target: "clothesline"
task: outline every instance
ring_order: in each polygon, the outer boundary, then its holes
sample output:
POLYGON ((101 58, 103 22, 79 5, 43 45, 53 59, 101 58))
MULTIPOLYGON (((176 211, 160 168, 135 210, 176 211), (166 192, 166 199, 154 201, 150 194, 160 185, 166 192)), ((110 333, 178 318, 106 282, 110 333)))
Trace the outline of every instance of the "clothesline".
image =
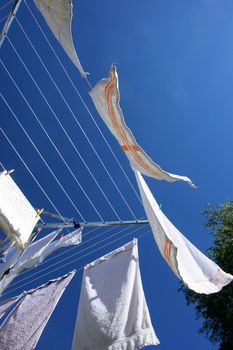
MULTIPOLYGON (((121 237, 116 239, 115 240, 108 243, 103 246, 98 248, 94 250, 90 253, 90 252, 86 254, 79 258, 75 259, 60 266, 44 274, 43 275, 33 279, 28 282, 25 283, 21 286, 19 286, 3 294, 3 297, 10 294, 11 293, 13 293, 21 288, 38 280, 43 277, 47 276, 52 273, 61 269, 62 268, 66 267, 73 263, 78 261, 82 258, 89 256, 95 252, 96 252, 116 242, 118 242, 124 238, 128 237, 133 234, 134 234, 134 232, 130 232, 127 234, 123 236, 125 237, 121 237)), ((143 237, 151 232, 151 230, 147 230, 146 232, 142 234, 137 237, 138 239, 143 238, 143 237)), ((82 270, 86 264, 85 265, 81 267, 76 270, 77 272, 82 270)), ((55 266, 58 264, 53 264, 50 266, 55 266)), ((47 270, 48 269, 44 269, 40 272, 47 270)), ((33 277, 36 274, 32 274, 33 277)), ((63 259, 63 261, 66 260, 68 259, 63 259)))
MULTIPOLYGON (((59 94, 66 106, 78 125, 80 127, 81 125, 62 93, 52 76, 49 72, 44 62, 41 58, 24 29, 16 15, 15 19, 16 21, 23 33, 33 50, 33 51, 36 55, 49 77, 59 94)), ((111 175, 103 161, 96 151, 95 148, 90 140, 87 136, 86 131, 85 134, 83 128, 80 128, 82 131, 87 140, 91 147, 110 179, 115 188, 134 218, 136 218, 125 198, 115 181, 111 175)), ((53 114, 61 127, 64 132, 64 128, 57 117, 53 114)), ((83 99, 82 102, 84 102, 83 99)))
POLYGON ((0 12, 2 10, 11 4, 14 0, 9 0, 7 3, 0 7, 0 12))
POLYGON ((22 163, 29 173, 30 175, 36 183, 37 185, 45 196, 56 212, 60 217, 63 222, 66 223, 66 220, 63 219, 63 217, 51 199, 47 194, 37 179, 32 172, 15 147, 2 128, 0 128, 0 130, 12 148, 19 158, 22 163))
MULTIPOLYGON (((8 39, 8 43, 9 42, 13 50, 15 51, 14 45, 13 44, 9 37, 8 39)), ((134 215, 132 211, 132 210, 129 205, 127 205, 130 211, 133 215, 135 219, 136 219, 135 213, 134 215)), ((23 31, 25 32, 20 23, 19 22, 19 21, 16 17, 16 20, 19 26, 21 26, 22 30, 23 31)), ((114 211, 117 215, 117 217, 120 221, 120 218, 118 214, 117 214, 115 209, 113 207, 111 203, 111 207, 115 210, 114 211)), ((83 217, 83 216, 80 212, 80 210, 79 210, 76 205, 76 210, 78 209, 79 211, 79 215, 83 217)), ((74 203, 73 199, 72 202, 70 201, 71 197, 69 195, 70 199, 69 200, 74 207, 74 203)), ((16 87, 20 93, 19 87, 18 89, 18 84, 16 87)), ((96 153, 94 146, 93 148, 93 144, 92 146, 93 149, 96 153)), ((11 80, 15 83, 14 79, 12 78, 11 80)), ((28 103, 26 102, 30 103, 27 100, 24 102, 28 103)), ((102 220, 103 220, 102 216, 100 216, 102 220)), ((18 55, 19 59, 21 58, 18 55)), ((17 52, 16 50, 16 54, 18 54, 17 52)), ((62 192, 66 193, 64 191, 62 192)), ((67 191, 66 194, 68 194, 67 191)), ((98 209, 95 210, 98 211, 98 209)), ((29 37, 28 39, 30 40, 29 37)), ((110 173, 109 174, 111 177, 110 173)), ((124 195, 122 198, 123 199, 124 195)), ((85 220, 84 217, 83 219, 85 220)), ((62 188, 64 189, 64 187, 62 188)), ((5 67, 6 69, 6 66, 5 67)), ((30 104, 29 105, 30 107, 30 104)), ((106 197, 107 199, 107 196, 106 197)))
MULTIPOLYGON (((46 35, 45 34, 41 26, 30 8, 25 0, 24 1, 24 2, 31 16, 39 29, 39 30, 43 36, 43 38, 48 45, 62 69, 75 92, 83 104, 96 128, 107 146, 112 155, 128 182, 130 186, 140 203, 142 204, 141 198, 140 197, 135 189, 135 187, 130 180, 121 164, 118 159, 113 150, 97 123, 93 115, 82 97, 78 90, 76 85, 73 81, 67 70, 61 61, 57 54, 46 35)), ((88 79, 85 80, 88 82, 90 88, 92 88, 91 84, 90 84, 88 79)))
MULTIPOLYGON (((60 257, 69 253, 74 250, 78 250, 79 251, 67 257, 67 258, 63 259, 57 263, 55 263, 55 265, 64 261, 65 261, 70 258, 101 244, 109 239, 111 239, 118 236, 119 234, 124 232, 132 228, 133 227, 128 227, 116 232, 116 233, 110 236, 108 236, 104 239, 99 240, 101 239, 99 238, 105 235, 114 229, 117 229, 114 227, 107 230, 100 234, 96 237, 95 236, 86 241, 83 241, 76 246, 69 248, 68 247, 65 251, 55 255, 54 257, 48 259, 41 263, 40 262, 40 267, 45 264, 51 263, 51 261, 55 260, 60 257), (84 249, 79 250, 79 248, 85 245, 96 239, 99 241, 89 246, 84 249)), ((142 230, 143 228, 144 227, 139 227, 141 228, 133 229, 129 234, 135 233, 142 230)), ((50 265, 44 269, 37 272, 36 273, 36 274, 48 269, 54 265, 50 265)), ((20 273, 20 277, 28 272, 30 272, 30 269, 20 273)), ((21 279, 20 281, 12 283, 10 288, 16 284, 17 284, 23 281, 21 279)), ((93 232, 93 229, 85 234, 84 233, 84 237, 93 232)), ((24 280, 30 278, 33 274, 23 279, 24 280)), ((92 251, 88 254, 92 255, 92 251)), ((82 257, 78 258, 82 260, 82 257)), ((102 248, 104 247, 103 245, 102 248)))

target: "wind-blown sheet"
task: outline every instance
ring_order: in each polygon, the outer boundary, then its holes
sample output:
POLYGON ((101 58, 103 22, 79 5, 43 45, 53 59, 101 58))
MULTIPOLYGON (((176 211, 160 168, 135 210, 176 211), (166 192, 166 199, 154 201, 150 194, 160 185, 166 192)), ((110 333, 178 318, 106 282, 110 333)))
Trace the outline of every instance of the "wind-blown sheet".
POLYGON ((72 0, 33 0, 36 6, 44 18, 47 24, 71 60, 78 69, 82 76, 87 77, 82 67, 74 47, 72 35, 72 28, 71 30, 73 13, 72 8, 72 0))
POLYGON ((21 191, 6 170, 0 174, 0 227, 8 238, 9 240, 13 241, 18 249, 23 250, 28 242, 34 227, 39 219, 39 217, 34 209, 21 191))
POLYGON ((99 259, 85 267, 82 283, 79 305, 73 339, 72 350, 85 350, 89 349, 104 350, 137 350, 147 345, 158 345, 159 341, 156 336, 151 323, 150 317, 145 298, 141 280, 138 257, 137 240, 135 240, 99 259))
POLYGON ((42 263, 47 257, 58 249, 67 247, 71 245, 76 245, 80 243, 82 239, 82 228, 74 231, 65 236, 61 239, 59 239, 52 241, 57 235, 58 233, 57 231, 53 232, 46 236, 36 241, 29 246, 23 253, 15 264, 8 273, 4 275, 0 282, 0 296, 3 292, 18 275, 25 270, 30 268, 35 267, 42 263))
POLYGON ((51 315, 67 286, 73 277, 75 272, 72 272, 58 279, 49 281, 48 283, 37 288, 29 291, 25 295, 8 316, 0 327, 0 349, 5 350, 30 350, 35 349, 37 343, 51 315))
POLYGON ((219 291, 233 280, 233 275, 226 273, 215 263, 198 250, 189 240, 185 238, 163 213, 160 209, 155 199, 149 189, 144 180, 139 172, 135 172, 137 181, 144 206, 155 240, 162 255, 176 275, 191 289, 198 293, 211 294, 219 291))
POLYGON ((120 96, 118 84, 118 77, 116 67, 113 65, 109 73, 109 78, 101 80, 91 91, 90 94, 97 110, 103 120, 111 132, 120 144, 121 148, 125 153, 133 169, 137 170, 146 175, 161 180, 172 182, 181 180, 189 183, 193 187, 195 187, 188 177, 172 174, 162 170, 160 166, 153 162, 140 146, 137 143, 131 131, 127 126, 124 119, 122 111, 119 104, 120 100, 120 96))

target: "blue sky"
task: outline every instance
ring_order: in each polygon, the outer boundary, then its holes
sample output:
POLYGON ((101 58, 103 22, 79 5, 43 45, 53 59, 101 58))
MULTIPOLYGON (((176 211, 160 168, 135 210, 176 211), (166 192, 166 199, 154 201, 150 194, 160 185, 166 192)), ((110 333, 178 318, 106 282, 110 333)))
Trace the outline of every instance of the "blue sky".
MULTIPOLYGON (((121 96, 121 106, 127 123, 139 143, 153 160, 166 170, 176 174, 189 176, 199 188, 193 191, 186 183, 168 183, 144 178, 168 217, 202 252, 212 245, 210 233, 202 227, 203 219, 200 212, 206 204, 216 205, 232 198, 232 178, 233 166, 230 156, 232 147, 233 73, 232 19, 233 3, 229 0, 170 1, 166 0, 128 1, 119 0, 83 1, 74 1, 73 37, 76 49, 84 70, 90 72, 89 80, 93 86, 101 79, 107 76, 112 63, 117 64, 121 96)), ((192 307, 187 307, 183 295, 177 292, 179 282, 161 257, 151 232, 139 239, 140 266, 144 288, 154 327, 161 343, 159 349, 215 350, 218 346, 212 346, 198 331, 202 322, 196 320, 192 307)), ((37 27, 23 2, 17 17, 58 86, 77 119, 84 129, 136 217, 141 218, 145 216, 143 209, 93 122, 37 27)), ((132 220, 132 215, 104 170, 70 112, 62 100, 15 20, 8 36, 62 123, 116 210, 121 219, 132 220)), ((70 144, 9 43, 6 39, 0 51, 0 57, 74 173, 105 220, 116 220, 116 216, 98 189, 70 144)), ((0 63, 0 91, 18 117, 70 197, 87 221, 98 221, 98 216, 56 153, 4 69, 0 63)), ((0 98, 1 114, 1 126, 18 151, 61 213, 66 216, 81 219, 74 207, 61 190, 15 121, 5 103, 0 98)), ((87 233, 86 240, 90 237, 94 240, 78 249, 89 249, 77 256, 78 260, 67 266, 60 260, 71 253, 56 259, 58 270, 53 272, 51 266, 44 272, 38 268, 38 275, 34 277, 35 270, 29 272, 27 282, 39 276, 37 281, 25 285, 23 281, 8 295, 12 295, 30 287, 34 287, 75 268, 79 269, 86 263, 127 242, 134 234, 126 236, 130 231, 116 229, 105 234, 103 230, 87 233), (91 248, 93 242, 97 245, 91 248)), ((81 269, 72 281, 51 318, 37 346, 38 350, 50 348, 70 349, 82 274, 81 269)), ((77 88, 135 188, 136 182, 127 160, 99 117, 88 94, 89 88, 51 34, 31 1, 27 2, 74 82, 77 88)), ((6 168, 16 170, 13 177, 33 205, 50 211, 54 210, 25 168, 2 134, 0 135, 1 161, 6 168)), ((9 7, 0 10, 0 18, 4 18, 9 7)), ((144 228, 135 235, 146 233, 148 229, 144 228)), ((7 2, 0 0, 0 8, 7 2)))

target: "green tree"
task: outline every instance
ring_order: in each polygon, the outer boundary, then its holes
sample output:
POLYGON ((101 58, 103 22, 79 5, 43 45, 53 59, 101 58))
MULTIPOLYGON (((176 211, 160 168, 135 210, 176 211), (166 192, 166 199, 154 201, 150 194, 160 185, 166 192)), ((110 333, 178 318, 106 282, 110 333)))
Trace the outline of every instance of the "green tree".
MULTIPOLYGON (((198 294, 188 289, 186 286, 182 285, 179 290, 183 292, 185 296, 188 305, 193 304, 195 308, 197 318, 203 318, 204 320, 200 332, 205 334, 212 343, 219 343, 220 345, 219 350, 233 350, 233 281, 221 291, 218 293, 210 295, 198 294)), ((205 216, 204 227, 209 228, 214 239, 213 247, 208 250, 208 256, 213 260, 226 272, 233 274, 233 201, 228 202, 220 205, 216 208, 209 206, 201 213, 205 216)))

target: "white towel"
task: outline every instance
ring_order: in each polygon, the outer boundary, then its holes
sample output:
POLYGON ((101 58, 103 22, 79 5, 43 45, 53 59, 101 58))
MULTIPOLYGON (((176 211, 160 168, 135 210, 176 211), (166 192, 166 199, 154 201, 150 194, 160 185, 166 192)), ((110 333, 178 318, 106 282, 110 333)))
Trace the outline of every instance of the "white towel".
POLYGON ((59 231, 55 231, 31 244, 22 254, 19 259, 15 264, 13 268, 9 272, 9 273, 3 276, 2 280, 0 280, 0 294, 4 293, 3 292, 16 277, 23 271, 30 268, 35 267, 42 263, 47 257, 55 251, 61 248, 66 247, 70 245, 76 245, 80 243, 82 239, 82 228, 74 231, 65 236, 61 239, 53 240, 57 235, 59 231))
POLYGON ((85 269, 82 283, 80 300, 73 339, 72 350, 135 350, 147 345, 155 345, 160 344, 153 329, 143 290, 140 273, 138 256, 137 239, 86 266, 85 269))
POLYGON ((72 36, 72 30, 71 28, 73 12, 72 9, 72 0, 33 0, 36 6, 44 18, 47 24, 71 60, 78 69, 83 77, 87 77, 82 67, 76 52, 75 49, 72 36))
POLYGON ((33 229, 39 219, 39 217, 34 209, 11 177, 5 170, 0 175, 0 227, 4 232, 7 237, 15 244, 18 249, 23 250, 28 242, 31 235, 33 229))
POLYGON ((35 349, 37 343, 52 313, 64 291, 74 275, 74 271, 62 277, 48 282, 48 283, 37 288, 29 291, 27 293, 15 307, 2 324, 0 328, 0 350, 30 350, 35 349))
POLYGON ((144 180, 139 172, 135 172, 145 211, 147 215, 155 240, 162 255, 176 275, 191 289, 198 293, 210 294, 218 292, 226 285, 230 283, 233 279, 232 275, 224 272, 220 267, 201 252, 185 237, 179 231, 167 218, 160 209, 155 199, 149 189, 144 180))

